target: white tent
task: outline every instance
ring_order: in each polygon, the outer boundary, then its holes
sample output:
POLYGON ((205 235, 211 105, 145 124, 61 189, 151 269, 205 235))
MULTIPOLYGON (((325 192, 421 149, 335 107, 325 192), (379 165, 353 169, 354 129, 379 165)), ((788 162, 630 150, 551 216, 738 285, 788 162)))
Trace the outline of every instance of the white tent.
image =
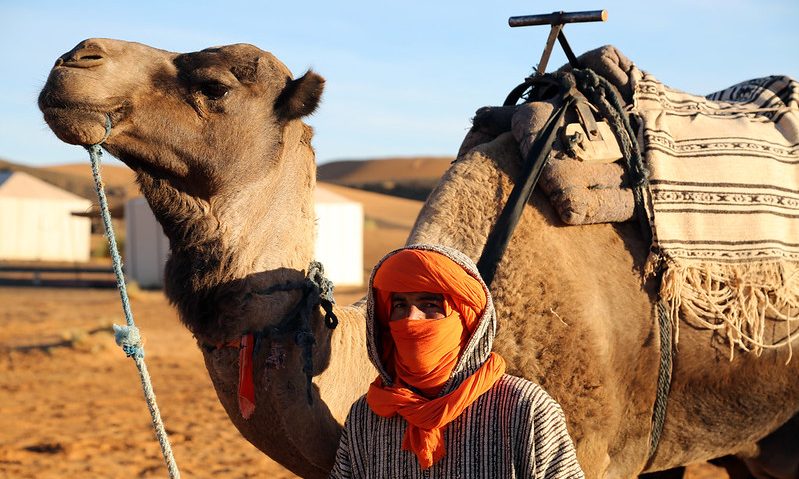
POLYGON ((169 242, 144 197, 138 197, 127 201, 124 211, 126 230, 124 258, 124 266, 127 277, 135 281, 141 286, 147 288, 163 287, 163 270, 169 254, 169 242))
MULTIPOLYGON (((361 286, 363 282, 363 210, 361 204, 327 190, 323 187, 317 186, 315 193, 315 199, 317 235, 315 246, 315 258, 324 265, 326 275, 336 286, 361 286)), ((125 266, 128 277, 138 282, 140 286, 150 288, 163 286, 163 271, 169 252, 169 243, 144 198, 136 198, 128 201, 125 208, 126 235, 125 250, 125 266)))
POLYGON ((90 201, 38 179, 24 172, 2 171, 0 175, 0 260, 35 260, 77 262, 89 261, 91 225, 89 218, 76 216, 72 213, 86 213, 92 205, 90 201))
POLYGON ((315 245, 315 258, 322 263, 325 269, 325 274, 335 285, 346 286, 363 286, 363 208, 361 204, 317 185, 315 192, 316 227, 317 235, 315 245))

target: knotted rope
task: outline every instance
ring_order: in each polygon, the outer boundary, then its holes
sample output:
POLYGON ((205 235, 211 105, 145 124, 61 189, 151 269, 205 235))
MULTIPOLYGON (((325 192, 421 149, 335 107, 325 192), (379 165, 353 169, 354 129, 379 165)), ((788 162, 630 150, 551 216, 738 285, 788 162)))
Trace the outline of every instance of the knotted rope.
POLYGON ((671 319, 665 303, 660 299, 657 304, 657 310, 661 348, 657 386, 655 403, 653 408, 652 429, 650 440, 649 457, 650 463, 657 449, 662 432, 667 410, 667 401, 670 390, 672 369, 672 359, 671 355, 672 347, 672 336, 671 319))
POLYGON ((649 172, 644 162, 637 140, 637 134, 634 130, 627 114, 614 86, 605 78, 596 74, 592 69, 572 69, 576 88, 598 109, 600 113, 608 122, 618 142, 624 157, 626 174, 633 194, 635 207, 635 215, 638 221, 640 230, 647 241, 651 243, 651 232, 644 206, 644 189, 648 183, 649 172))
POLYGON ((100 166, 102 154, 100 145, 110 136, 111 126, 110 117, 106 115, 105 135, 100 142, 87 147, 91 160, 91 166, 102 219, 105 229, 117 284, 127 325, 123 326, 113 325, 116 343, 120 345, 127 356, 133 358, 138 369, 147 405, 150 411, 153 426, 171 479, 176 479, 180 476, 160 413, 144 358, 144 351, 139 330, 135 325, 126 288, 122 267, 122 261, 118 251, 106 197, 100 173, 100 166))

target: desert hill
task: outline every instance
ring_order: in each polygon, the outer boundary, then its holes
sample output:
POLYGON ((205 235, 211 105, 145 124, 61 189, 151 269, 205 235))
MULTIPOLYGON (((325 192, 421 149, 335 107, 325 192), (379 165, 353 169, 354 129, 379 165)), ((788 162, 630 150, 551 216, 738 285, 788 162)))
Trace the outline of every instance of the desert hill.
MULTIPOLYGON (((127 167, 122 165, 117 165, 103 164, 101 167, 101 172, 104 183, 116 188, 124 188, 127 197, 139 196, 139 192, 135 180, 135 173, 127 167)), ((93 185, 90 166, 87 159, 87 163, 74 163, 61 165, 49 166, 41 168, 44 171, 72 177, 79 177, 89 181, 93 185)), ((92 185, 92 195, 94 195, 94 189, 92 185)))
POLYGON ((425 199, 452 162, 453 157, 413 157, 409 158, 394 158, 359 160, 345 160, 331 162, 318 166, 317 178, 322 181, 375 192, 417 200, 425 199))
MULTIPOLYGON (((408 158, 395 158, 335 161, 318 166, 317 176, 320 181, 378 193, 418 200, 424 200, 454 159, 450 157, 410 157, 408 158)), ((51 184, 93 201, 96 199, 91 171, 88 162, 42 167, 35 167, 14 163, 0 159, 0 170, 23 171, 51 184)), ((140 195, 133 171, 124 166, 103 164, 101 172, 110 204, 116 209, 128 199, 140 195)))
POLYGON ((319 165, 318 170, 318 179, 323 181, 342 184, 360 182, 370 182, 390 180, 398 181, 419 180, 427 180, 431 178, 439 178, 448 167, 454 158, 450 157, 410 157, 408 158, 395 158, 335 161, 319 165))

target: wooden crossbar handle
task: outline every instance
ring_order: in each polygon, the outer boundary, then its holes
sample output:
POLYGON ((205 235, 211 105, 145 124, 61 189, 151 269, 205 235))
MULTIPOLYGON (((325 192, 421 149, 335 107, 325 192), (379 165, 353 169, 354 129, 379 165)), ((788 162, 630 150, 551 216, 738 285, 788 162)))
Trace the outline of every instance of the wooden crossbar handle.
POLYGON ((510 27, 518 27, 550 24, 551 25, 571 23, 594 22, 603 22, 607 20, 607 10, 597 10, 595 11, 573 12, 554 12, 550 14, 544 14, 510 17, 508 21, 510 27))

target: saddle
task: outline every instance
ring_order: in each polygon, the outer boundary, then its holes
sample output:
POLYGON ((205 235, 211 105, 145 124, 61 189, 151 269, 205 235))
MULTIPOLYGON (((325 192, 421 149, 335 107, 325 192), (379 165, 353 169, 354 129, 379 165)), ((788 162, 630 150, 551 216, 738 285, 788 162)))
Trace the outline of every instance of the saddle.
POLYGON ((645 275, 661 275, 660 297, 667 305, 678 338, 677 319, 681 316, 695 326, 719 331, 728 342, 732 359, 735 348, 761 353, 763 349, 788 345, 788 352, 799 317, 799 99, 799 84, 790 78, 778 76, 750 80, 704 97, 673 90, 640 69, 611 45, 581 55, 579 71, 566 66, 551 75, 545 75, 523 104, 479 109, 458 156, 503 131, 511 130, 524 159, 555 112, 563 118, 538 182, 564 223, 571 225, 638 220, 651 240, 651 251, 645 275), (767 321, 777 321, 785 333, 774 342, 764 336, 767 321), (568 97, 569 108, 561 115, 563 100, 568 97))

